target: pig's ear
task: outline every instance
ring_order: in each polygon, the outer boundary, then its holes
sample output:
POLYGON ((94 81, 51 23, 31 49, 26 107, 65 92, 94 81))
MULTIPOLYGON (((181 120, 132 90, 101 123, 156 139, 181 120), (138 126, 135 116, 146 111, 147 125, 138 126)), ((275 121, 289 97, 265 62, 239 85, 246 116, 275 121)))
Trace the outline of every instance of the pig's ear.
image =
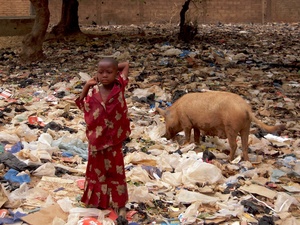
POLYGON ((160 108, 156 108, 156 112, 158 112, 161 116, 165 117, 166 111, 160 108))

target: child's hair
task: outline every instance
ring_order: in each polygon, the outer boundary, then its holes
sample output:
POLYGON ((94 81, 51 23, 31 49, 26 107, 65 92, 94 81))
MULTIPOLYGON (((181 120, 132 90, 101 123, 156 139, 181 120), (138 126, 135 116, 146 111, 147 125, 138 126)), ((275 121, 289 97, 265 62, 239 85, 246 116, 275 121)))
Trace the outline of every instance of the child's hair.
POLYGON ((110 63, 116 68, 118 68, 118 64, 117 60, 112 57, 107 57, 103 58, 102 60, 100 60, 99 64, 102 62, 106 62, 110 63))

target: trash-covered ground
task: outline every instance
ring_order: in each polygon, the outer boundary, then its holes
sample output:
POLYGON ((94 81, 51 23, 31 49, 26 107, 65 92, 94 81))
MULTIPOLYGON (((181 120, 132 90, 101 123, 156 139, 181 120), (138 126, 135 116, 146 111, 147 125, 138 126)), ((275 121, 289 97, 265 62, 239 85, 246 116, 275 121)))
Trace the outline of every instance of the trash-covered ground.
POLYGON ((131 121, 132 134, 124 145, 124 151, 130 200, 127 206, 128 211, 127 218, 130 224, 284 224, 289 225, 300 224, 300 142, 299 103, 300 93, 300 24, 236 25, 201 25, 195 41, 190 44, 178 42, 176 36, 178 29, 171 26, 150 24, 146 26, 83 27, 84 31, 95 35, 92 39, 80 37, 58 41, 53 39, 45 42, 46 61, 29 65, 20 65, 17 58, 18 50, 17 46, 1 48, 0 75, 1 80, 0 121, 1 125, 0 138, 0 180, 1 184, 0 201, 0 224, 81 224, 84 217, 90 217, 90 224, 113 224, 114 212, 85 208, 80 204, 87 156, 87 141, 85 135, 85 125, 82 115, 74 103, 86 79, 95 73, 97 63, 102 56, 114 56, 120 61, 129 60, 131 65, 127 99, 131 121), (236 140, 239 147, 234 161, 228 162, 229 147, 227 140, 214 137, 205 137, 200 145, 182 145, 184 133, 179 133, 174 141, 162 138, 165 129, 162 117, 155 113, 155 107, 167 107, 186 92, 200 92, 206 90, 221 90, 236 93, 250 103, 256 116, 269 125, 285 124, 287 128, 280 136, 265 133, 253 125, 249 139, 249 152, 250 162, 241 161, 240 139, 236 140))

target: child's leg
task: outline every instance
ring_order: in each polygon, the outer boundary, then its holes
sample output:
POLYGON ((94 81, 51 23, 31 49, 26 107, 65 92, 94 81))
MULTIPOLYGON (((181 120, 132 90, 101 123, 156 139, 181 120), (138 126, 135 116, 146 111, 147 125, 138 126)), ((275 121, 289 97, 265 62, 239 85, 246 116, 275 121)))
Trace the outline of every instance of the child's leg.
POLYGON ((124 165, 124 160, 122 150, 122 144, 118 144, 120 145, 114 146, 112 147, 109 152, 110 164, 111 162, 110 167, 108 170, 107 181, 108 187, 111 191, 112 199, 112 204, 114 208, 119 209, 124 208, 128 200, 128 196, 126 179, 124 165))
POLYGON ((107 177, 105 165, 106 149, 101 151, 93 152, 89 154, 88 162, 86 172, 86 177, 84 193, 81 200, 84 203, 88 206, 91 206, 103 209, 105 209, 109 207, 110 194, 107 183, 107 177))

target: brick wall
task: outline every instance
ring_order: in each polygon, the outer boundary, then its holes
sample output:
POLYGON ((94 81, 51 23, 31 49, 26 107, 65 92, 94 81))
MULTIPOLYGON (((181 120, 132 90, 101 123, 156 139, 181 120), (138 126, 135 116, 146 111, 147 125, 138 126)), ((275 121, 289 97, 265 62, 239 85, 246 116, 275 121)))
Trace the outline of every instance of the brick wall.
POLYGON ((26 16, 30 15, 30 4, 29 0, 0 0, 0 16, 26 16))
MULTIPOLYGON (((183 0, 173 0, 171 4, 167 1, 155 0, 148 1, 138 0, 121 0, 113 1, 105 0, 101 1, 97 0, 79 0, 79 20, 81 24, 92 24, 93 21, 100 25, 110 25, 123 24, 127 25, 134 24, 140 24, 152 22, 161 23, 178 21, 179 12, 182 5, 183 0), (171 19, 175 17, 175 20, 171 19)), ((49 7, 51 15, 50 21, 55 24, 59 21, 60 15, 61 4, 61 0, 49 0, 49 7)))
MULTIPOLYGON (((140 23, 139 16, 139 2, 135 1, 129 1, 123 0, 125 1, 96 1, 95 8, 95 14, 93 15, 95 18, 94 22, 98 24, 107 25, 123 24, 140 23)), ((86 13, 88 15, 89 11, 82 11, 82 13, 86 13)), ((89 23, 89 19, 85 16, 86 21, 89 23)), ((85 4, 84 0, 79 3, 85 4)))
POLYGON ((233 23, 246 22, 261 23, 261 15, 262 11, 261 0, 255 0, 247 1, 243 0, 237 1, 238 0, 232 1, 228 1, 224 5, 225 1, 221 0, 216 0, 212 1, 208 1, 207 11, 208 11, 207 17, 205 18, 207 22, 212 22, 233 23))
POLYGON ((300 22, 300 0, 274 0, 270 1, 270 2, 271 16, 270 21, 285 22, 291 22, 289 21, 296 22, 300 22))
POLYGON ((215 23, 219 22, 226 23, 250 23, 248 22, 257 23, 262 23, 262 0, 253 0, 249 1, 243 0, 202 0, 195 6, 191 5, 190 14, 190 18, 198 18, 198 23, 215 23))
POLYGON ((177 23, 179 20, 179 14, 181 9, 184 2, 183 0, 164 1, 156 0, 153 0, 149 1, 145 1, 145 3, 142 2, 144 1, 140 1, 140 10, 142 11, 142 15, 144 19, 150 18, 153 20, 149 22, 166 23, 177 23))
MULTIPOLYGON (((197 19, 198 23, 214 23, 218 22, 227 23, 247 23, 251 22, 255 23, 274 22, 300 22, 300 0, 217 0, 198 0, 197 6, 191 3, 189 13, 189 18, 193 21, 197 19)), ((148 24, 149 22, 160 23, 179 23, 179 13, 185 0, 114 0, 79 0, 79 20, 81 24, 91 24, 95 22, 100 25, 125 24, 148 24)), ((23 16, 30 15, 30 0, 0 0, 1 7, 0 10, 0 16, 23 16)), ((59 21, 61 12, 61 4, 62 0, 49 0, 49 7, 51 14, 50 20, 53 25, 59 21)))

